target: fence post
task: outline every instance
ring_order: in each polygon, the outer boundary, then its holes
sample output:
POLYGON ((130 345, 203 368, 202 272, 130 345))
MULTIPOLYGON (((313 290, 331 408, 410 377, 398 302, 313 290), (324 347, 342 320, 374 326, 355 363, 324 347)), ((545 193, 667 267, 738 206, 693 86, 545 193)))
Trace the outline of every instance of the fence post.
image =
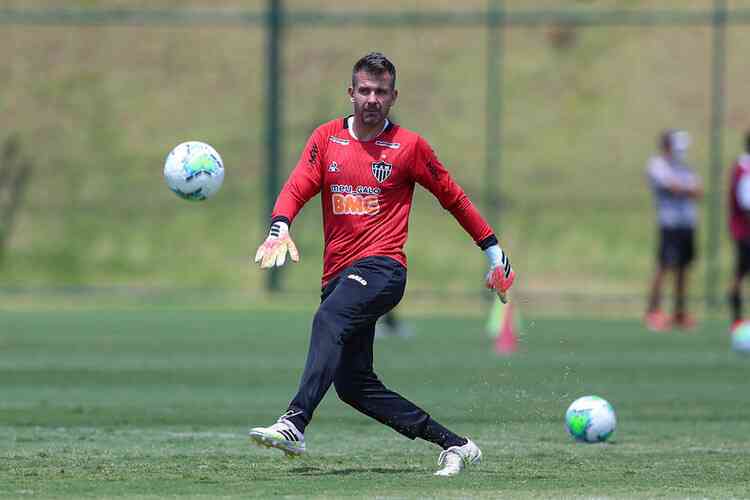
POLYGON ((7 242, 9 241, 15 219, 17 215, 31 175, 32 167, 31 162, 21 157, 20 136, 16 133, 6 139, 0 159, 0 265, 3 264, 7 242))
POLYGON ((727 9, 726 0, 714 0, 713 20, 712 59, 712 98, 710 152, 710 166, 709 181, 707 189, 708 197, 708 231, 706 249, 706 305, 709 310, 716 310, 719 305, 717 283, 719 276, 719 247, 721 222, 720 213, 721 180, 723 156, 723 133, 725 98, 724 92, 725 88, 726 32, 727 9))
MULTIPOLYGON (((283 96, 281 63, 283 16, 284 16, 282 0, 268 0, 267 21, 267 33, 266 68, 267 74, 266 107, 266 203, 263 218, 265 228, 280 187, 280 171, 282 163, 281 147, 283 143, 282 132, 282 115, 281 96, 283 96)), ((280 274, 276 267, 270 269, 267 275, 266 287, 268 291, 275 292, 280 290, 280 274)))
POLYGON ((496 212, 500 205, 499 185, 501 158, 500 138, 502 121, 502 76, 503 54, 503 40, 504 4, 503 0, 489 0, 487 20, 487 44, 486 133, 485 145, 486 151, 486 178, 484 195, 487 213, 486 217, 496 223, 496 212))

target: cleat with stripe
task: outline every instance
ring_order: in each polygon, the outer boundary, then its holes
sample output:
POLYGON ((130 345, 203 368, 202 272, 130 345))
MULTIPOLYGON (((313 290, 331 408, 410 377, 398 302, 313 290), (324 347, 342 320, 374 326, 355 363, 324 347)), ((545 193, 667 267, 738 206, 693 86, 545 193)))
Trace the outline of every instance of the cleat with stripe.
POLYGON ((462 446, 453 446, 443 451, 439 456, 438 463, 442 468, 433 474, 439 476, 447 477, 459 474, 465 469, 467 465, 478 464, 481 460, 482 452, 474 442, 467 438, 467 443, 462 446))
POLYGON ((287 457, 293 458, 302 455, 305 451, 304 433, 299 432, 292 422, 288 421, 284 416, 279 418, 277 422, 269 427, 257 427, 252 429, 249 433, 251 440, 260 446, 279 449, 283 451, 287 457))

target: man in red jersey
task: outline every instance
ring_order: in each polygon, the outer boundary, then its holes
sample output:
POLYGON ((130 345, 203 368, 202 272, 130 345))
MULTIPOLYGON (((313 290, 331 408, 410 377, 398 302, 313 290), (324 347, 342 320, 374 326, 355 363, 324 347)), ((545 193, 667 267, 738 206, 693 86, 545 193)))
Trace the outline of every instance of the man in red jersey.
POLYGON ((515 275, 492 230, 422 137, 389 121, 387 114, 399 95, 395 88, 396 70, 392 63, 381 53, 370 53, 354 64, 349 94, 355 114, 323 124, 312 133, 299 161, 276 200, 268 238, 259 248, 255 259, 262 268, 284 265, 287 251, 295 262, 300 257, 289 235, 289 227, 302 206, 319 192, 321 196, 325 240, 321 304, 314 317, 307 360, 298 390, 285 413, 272 426, 252 428, 249 436, 261 445, 279 448, 289 455, 305 453, 304 432, 323 397, 332 383, 342 401, 411 439, 421 438, 443 447, 436 475, 446 476, 458 474, 466 464, 479 462, 481 451, 470 439, 458 436, 431 418, 424 410, 384 386, 373 371, 373 342, 376 320, 399 304, 406 286, 406 258, 403 248, 407 238, 408 219, 416 182, 434 194, 444 208, 450 212, 486 254, 490 264, 485 286, 495 290, 503 301, 515 275))
POLYGON ((741 289, 742 281, 750 269, 750 130, 745 136, 745 152, 736 159, 731 176, 729 194, 729 227, 732 238, 735 242, 736 249, 735 270, 733 279, 730 286, 729 299, 732 315, 732 330, 742 322, 742 300, 741 289))

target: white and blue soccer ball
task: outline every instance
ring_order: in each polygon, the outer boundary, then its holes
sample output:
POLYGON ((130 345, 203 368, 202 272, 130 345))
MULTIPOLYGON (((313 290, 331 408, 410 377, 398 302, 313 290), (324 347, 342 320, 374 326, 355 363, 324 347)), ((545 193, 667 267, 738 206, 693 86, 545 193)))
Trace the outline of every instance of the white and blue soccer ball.
POLYGON ((220 155, 214 148, 205 143, 197 141, 188 141, 180 144, 173 148, 167 156, 164 167, 164 178, 169 188, 178 196, 184 199, 195 201, 205 200, 212 197, 219 191, 224 179, 224 166, 220 155))
POLYGON ((604 399, 593 395, 577 398, 568 408, 565 414, 565 426, 569 434, 578 441, 590 443, 604 442, 612 435, 616 427, 616 415, 614 409, 610 403, 604 399))
POLYGON ((732 330, 731 336, 731 349, 739 354, 750 355, 750 321, 743 321, 732 330))

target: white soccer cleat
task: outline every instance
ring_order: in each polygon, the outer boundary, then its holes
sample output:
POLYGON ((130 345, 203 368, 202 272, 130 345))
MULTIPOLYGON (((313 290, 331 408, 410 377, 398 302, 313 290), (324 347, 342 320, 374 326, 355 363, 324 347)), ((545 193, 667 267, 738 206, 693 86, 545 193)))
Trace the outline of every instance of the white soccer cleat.
POLYGON ((282 416, 277 422, 269 427, 257 427, 252 429, 249 433, 250 438, 260 446, 276 448, 282 450, 289 457, 296 457, 302 455, 305 451, 304 434, 298 431, 294 424, 287 420, 282 416))
POLYGON ((441 452, 437 464, 443 467, 433 475, 440 476, 453 476, 458 474, 469 464, 478 464, 481 460, 482 452, 474 442, 467 438, 467 443, 462 446, 453 446, 441 452))

